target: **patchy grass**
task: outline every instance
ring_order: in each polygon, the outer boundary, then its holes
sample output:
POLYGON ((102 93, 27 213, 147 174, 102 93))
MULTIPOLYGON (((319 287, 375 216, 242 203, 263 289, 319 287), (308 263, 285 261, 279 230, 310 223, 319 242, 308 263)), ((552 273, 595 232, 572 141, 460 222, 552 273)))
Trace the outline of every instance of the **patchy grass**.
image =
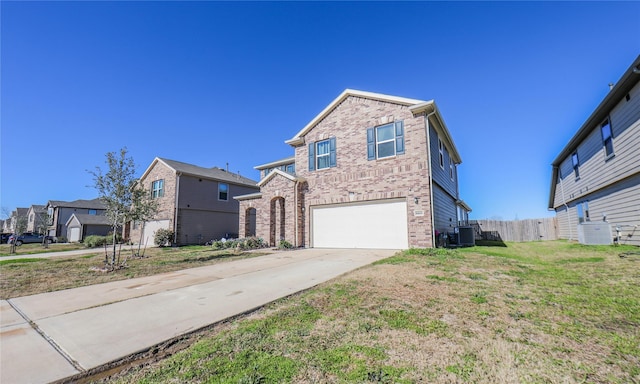
MULTIPOLYGON (((95 253, 78 256, 46 258, 28 258, 8 260, 0 260, 0 298, 5 299, 83 286, 152 275, 184 269, 214 264, 224 261, 259 256, 261 253, 236 253, 232 250, 222 250, 216 251, 206 246, 191 246, 180 248, 148 248, 145 252, 145 258, 132 258, 128 260, 126 268, 112 272, 99 272, 90 268, 104 266, 104 249, 97 249, 95 253)), ((124 248, 121 252, 121 260, 132 253, 124 248)))
POLYGON ((410 250, 356 271, 298 295, 278 301, 245 317, 217 326, 192 346, 160 362, 132 369, 108 380, 119 383, 310 383, 427 383, 551 383, 640 383, 640 258, 621 259, 618 254, 628 249, 621 247, 589 247, 563 242, 503 243, 498 247, 476 247, 457 250, 410 250))
POLYGON ((10 245, 6 244, 0 244, 0 261, 2 256, 10 256, 30 254, 35 254, 53 252, 69 251, 72 250, 83 249, 87 248, 84 245, 76 243, 54 243, 49 245, 47 249, 41 244, 24 244, 20 246, 15 246, 16 252, 13 254, 10 253, 10 245))

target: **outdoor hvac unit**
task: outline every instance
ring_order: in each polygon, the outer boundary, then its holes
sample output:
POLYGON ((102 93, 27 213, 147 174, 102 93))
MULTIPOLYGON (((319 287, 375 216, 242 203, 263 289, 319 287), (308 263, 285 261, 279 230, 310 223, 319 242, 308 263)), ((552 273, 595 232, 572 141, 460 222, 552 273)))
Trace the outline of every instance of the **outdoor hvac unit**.
POLYGON ((458 244, 461 246, 474 246, 475 244, 475 237, 473 229, 471 226, 466 226, 464 227, 458 227, 458 244))
POLYGON ((578 239, 579 243, 587 245, 609 245, 613 243, 613 238, 611 226, 608 222, 583 222, 578 225, 578 239))

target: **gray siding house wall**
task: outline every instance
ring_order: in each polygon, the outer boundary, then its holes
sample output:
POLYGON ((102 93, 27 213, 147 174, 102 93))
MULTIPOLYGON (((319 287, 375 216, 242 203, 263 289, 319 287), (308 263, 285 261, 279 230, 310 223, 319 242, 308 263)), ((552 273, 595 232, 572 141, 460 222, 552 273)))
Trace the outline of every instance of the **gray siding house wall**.
POLYGON ((106 211, 105 207, 99 198, 91 200, 77 200, 69 202, 63 201, 56 201, 52 200, 47 203, 46 207, 48 214, 49 221, 48 234, 50 236, 59 237, 59 241, 67 236, 67 223, 70 217, 74 214, 87 214, 104 215, 106 211))
POLYGON ((153 245, 153 235, 158 228, 165 228, 174 231, 174 242, 179 245, 194 244, 202 244, 211 240, 226 237, 237 237, 239 232, 238 223, 239 202, 232 197, 257 192, 259 189, 255 181, 216 167, 207 168, 168 159, 156 158, 141 177, 140 182, 157 200, 160 209, 153 221, 146 223, 130 223, 125 227, 124 236, 134 242, 141 242, 147 245, 153 245), (162 189, 153 194, 153 185, 161 181, 162 189))
POLYGON ((577 240, 577 227, 580 221, 608 221, 612 227, 612 237, 616 235, 616 228, 620 229, 620 243, 640 245, 640 56, 639 56, 552 164, 553 170, 549 208, 555 210, 559 226, 560 238, 577 240), (607 125, 612 130, 609 138, 607 125))

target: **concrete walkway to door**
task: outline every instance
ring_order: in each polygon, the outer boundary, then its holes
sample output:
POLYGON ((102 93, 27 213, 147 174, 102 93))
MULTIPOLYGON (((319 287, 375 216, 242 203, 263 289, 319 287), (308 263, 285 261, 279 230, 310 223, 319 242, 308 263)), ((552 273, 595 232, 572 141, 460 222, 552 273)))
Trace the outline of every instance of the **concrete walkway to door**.
POLYGON ((0 301, 0 383, 47 383, 69 379, 76 375, 149 348, 165 341, 259 307, 272 301, 306 289, 373 262, 394 255, 394 250, 362 250, 307 249, 275 253, 264 256, 152 276, 78 288, 0 301))

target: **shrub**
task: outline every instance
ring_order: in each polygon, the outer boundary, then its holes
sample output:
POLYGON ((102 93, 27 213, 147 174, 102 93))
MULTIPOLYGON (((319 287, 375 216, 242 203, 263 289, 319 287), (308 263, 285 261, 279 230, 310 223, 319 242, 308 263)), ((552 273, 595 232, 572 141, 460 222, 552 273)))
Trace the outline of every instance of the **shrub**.
POLYGON ((154 241, 155 245, 162 247, 170 245, 173 239, 174 235, 173 231, 169 229, 161 229, 163 228, 156 230, 154 237, 154 241))
POLYGON ((104 246, 107 242, 107 237, 103 236, 94 235, 90 235, 90 236, 85 237, 84 242, 85 246, 89 248, 92 248, 104 246))
POLYGON ((280 241, 278 247, 280 249, 289 249, 293 248, 292 244, 286 240, 284 240, 284 239, 280 241))
POLYGON ((253 237, 248 238, 240 239, 226 239, 214 240, 211 244, 213 249, 219 250, 222 249, 239 248, 245 250, 253 249, 257 249, 265 247, 264 239, 253 237))

